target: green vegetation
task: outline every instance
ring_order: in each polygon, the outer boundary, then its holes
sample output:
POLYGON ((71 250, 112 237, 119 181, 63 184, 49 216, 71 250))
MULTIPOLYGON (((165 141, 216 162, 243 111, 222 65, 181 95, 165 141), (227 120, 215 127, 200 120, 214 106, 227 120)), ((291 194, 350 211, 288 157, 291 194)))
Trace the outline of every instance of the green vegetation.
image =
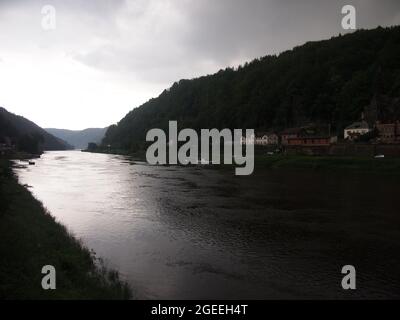
MULTIPOLYGON (((364 172, 370 174, 400 174, 400 158, 378 158, 359 156, 350 157, 348 156, 326 156, 281 154, 267 155, 266 147, 256 147, 254 165, 256 175, 258 170, 268 169, 266 170, 282 169, 293 170, 291 169, 302 170, 335 171, 364 172)), ((130 153, 125 150, 111 150, 99 148, 92 152, 100 153, 124 155, 136 161, 146 161, 145 152, 132 152, 130 153)), ((213 165, 205 166, 205 168, 210 168, 218 170, 232 170, 237 165, 231 165, 221 164, 219 165, 213 165)), ((91 152, 86 149, 85 152, 91 152)))
POLYGON ((256 170, 261 169, 308 169, 325 171, 327 170, 331 171, 340 170, 340 171, 359 172, 377 173, 400 174, 400 159, 396 158, 389 158, 379 159, 368 157, 347 157, 325 156, 313 156, 291 155, 275 155, 271 156, 257 155, 255 158, 255 166, 256 170))
POLYGON ((66 229, 55 220, 31 194, 28 190, 19 184, 13 174, 8 161, 0 159, 0 300, 5 299, 125 299, 130 298, 130 290, 126 284, 119 279, 118 272, 107 270, 97 258, 80 243, 68 233, 66 229), (42 275, 41 270, 44 265, 52 265, 56 268, 57 290, 43 290, 41 286, 42 275))
POLYGON ((236 70, 228 68, 215 74, 191 80, 181 80, 160 95, 128 113, 118 124, 109 128, 103 141, 103 146, 111 145, 111 149, 121 149, 135 151, 144 148, 145 135, 150 128, 167 129, 169 120, 178 120, 179 129, 186 127, 198 130, 202 128, 252 128, 263 131, 276 130, 313 123, 323 125, 330 124, 332 131, 340 134, 344 128, 354 121, 359 119, 363 110, 371 110, 371 121, 373 117, 386 118, 400 118, 400 27, 360 30, 353 33, 323 41, 311 42, 276 56, 267 56, 245 64, 236 70), (378 102, 380 110, 377 115, 375 106, 378 102))
POLYGON ((66 150, 72 148, 64 141, 55 137, 27 119, 9 112, 0 106, 0 143, 4 143, 15 146, 17 151, 25 152, 36 155, 40 154, 45 150, 66 150))

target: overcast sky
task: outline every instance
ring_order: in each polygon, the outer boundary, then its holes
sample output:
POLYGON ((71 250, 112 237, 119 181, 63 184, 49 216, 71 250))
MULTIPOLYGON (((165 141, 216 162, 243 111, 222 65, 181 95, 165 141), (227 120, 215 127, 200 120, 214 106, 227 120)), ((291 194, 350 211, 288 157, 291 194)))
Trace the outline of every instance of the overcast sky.
POLYGON ((0 0, 0 105, 12 112, 25 116, 43 127, 78 129, 89 127, 103 127, 119 121, 127 112, 159 94, 179 79, 190 78, 212 73, 228 66, 234 66, 261 56, 278 53, 310 40, 325 39, 346 31, 341 29, 341 9, 344 4, 353 4, 357 10, 357 28, 366 28, 400 24, 400 0, 360 0, 356 1, 326 0, 98 0, 31 0, 0 0), (52 30, 43 30, 41 9, 45 5, 52 5, 56 10, 56 28, 52 30))

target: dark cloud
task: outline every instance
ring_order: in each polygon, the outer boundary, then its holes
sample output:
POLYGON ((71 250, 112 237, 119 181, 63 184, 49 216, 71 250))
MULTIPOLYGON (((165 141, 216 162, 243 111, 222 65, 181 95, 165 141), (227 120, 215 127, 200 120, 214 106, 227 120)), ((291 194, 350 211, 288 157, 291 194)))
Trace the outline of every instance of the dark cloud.
MULTIPOLYGON (((67 55, 88 66, 110 72, 116 72, 150 82, 169 83, 180 78, 188 78, 215 71, 226 66, 233 66, 251 59, 269 54, 275 54, 312 40, 324 39, 345 31, 341 29, 341 7, 346 4, 352 4, 357 8, 358 28, 371 28, 381 25, 391 25, 400 23, 400 0, 351 0, 247 0, 103 0, 1 0, 0 5, 0 18, 4 18, 8 12, 14 37, 4 39, 5 45, 16 43, 35 43, 42 48, 56 48, 67 55), (36 16, 44 4, 53 5, 57 11, 57 30, 53 33, 43 33, 37 19, 28 19, 36 16), (12 19, 13 12, 17 18, 12 19), (26 20, 22 25, 20 19, 26 20)), ((0 36, 0 40, 7 36, 0 36)))
POLYGON ((12 110, 31 118, 48 127, 82 128, 89 126, 105 126, 123 117, 128 111, 160 93, 175 81, 184 78, 191 78, 215 72, 228 66, 234 66, 264 55, 278 53, 309 41, 329 38, 345 31, 341 29, 341 7, 346 4, 353 4, 357 10, 358 28, 365 28, 400 24, 400 1, 394 0, 170 0, 0 0, 0 53, 3 60, 0 64, 0 98, 2 104, 16 107, 12 110), (44 5, 53 5, 56 10, 57 28, 46 32, 42 27, 42 15, 41 10, 44 5))
MULTIPOLYGON (((260 56, 277 53, 310 40, 324 39, 345 31, 341 29, 341 8, 349 1, 315 0, 292 1, 264 0, 212 0, 184 1, 166 1, 162 6, 160 1, 129 1, 120 4, 115 12, 114 23, 121 23, 120 28, 107 45, 76 53, 76 59, 93 67, 132 73, 148 81, 163 81, 199 75, 224 66, 233 65, 260 56)), ((357 8, 358 28, 372 28, 378 25, 392 25, 400 22, 400 1, 383 1, 359 0, 350 2, 357 8)))

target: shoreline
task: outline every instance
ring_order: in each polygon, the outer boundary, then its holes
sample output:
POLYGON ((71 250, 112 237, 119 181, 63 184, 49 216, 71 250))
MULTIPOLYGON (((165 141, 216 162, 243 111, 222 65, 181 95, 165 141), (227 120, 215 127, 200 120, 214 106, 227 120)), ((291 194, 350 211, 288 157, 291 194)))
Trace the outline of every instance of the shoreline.
MULTIPOLYGON (((326 156, 310 155, 276 154, 272 155, 268 155, 264 152, 256 151, 254 159, 255 172, 258 170, 293 170, 334 171, 375 174, 400 174, 400 158, 394 157, 377 158, 368 156, 344 156, 324 155, 326 156)), ((134 160, 142 161, 146 161, 145 152, 140 152, 130 153, 124 150, 82 150, 82 152, 118 155, 130 157, 134 160)), ((209 168, 220 170, 231 169, 234 165, 219 164, 221 165, 210 165, 209 168)))
POLYGON ((97 257, 77 239, 45 209, 42 203, 34 197, 28 189, 21 185, 12 170, 10 159, 0 159, 0 254, 1 258, 0 267, 0 299, 16 300, 25 299, 81 299, 85 300, 98 299, 132 299, 132 292, 128 285, 119 278, 118 272, 105 267, 101 259, 97 257), (44 290, 41 286, 43 275, 40 271, 44 265, 53 265, 56 270, 56 290, 44 290))
POLYGON ((336 171, 360 173, 379 174, 400 174, 400 158, 386 158, 362 157, 340 156, 314 156, 292 155, 273 155, 271 156, 255 157, 255 166, 260 168, 269 169, 307 169, 317 171, 336 171))

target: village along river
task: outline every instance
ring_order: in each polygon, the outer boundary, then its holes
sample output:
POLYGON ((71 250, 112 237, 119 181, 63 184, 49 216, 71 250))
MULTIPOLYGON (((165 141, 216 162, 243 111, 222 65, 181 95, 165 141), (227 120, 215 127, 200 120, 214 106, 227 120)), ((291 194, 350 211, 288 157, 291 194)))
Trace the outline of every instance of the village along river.
POLYGON ((284 170, 255 171, 251 176, 235 176, 233 170, 217 170, 204 167, 152 166, 121 156, 66 151, 45 153, 34 165, 15 169, 22 184, 28 184, 32 192, 56 218, 110 267, 115 268, 130 284, 137 298, 182 299, 207 299, 340 298, 400 298, 400 178, 388 176, 284 170), (354 265, 357 272, 357 290, 343 291, 341 270, 344 265, 354 265))

